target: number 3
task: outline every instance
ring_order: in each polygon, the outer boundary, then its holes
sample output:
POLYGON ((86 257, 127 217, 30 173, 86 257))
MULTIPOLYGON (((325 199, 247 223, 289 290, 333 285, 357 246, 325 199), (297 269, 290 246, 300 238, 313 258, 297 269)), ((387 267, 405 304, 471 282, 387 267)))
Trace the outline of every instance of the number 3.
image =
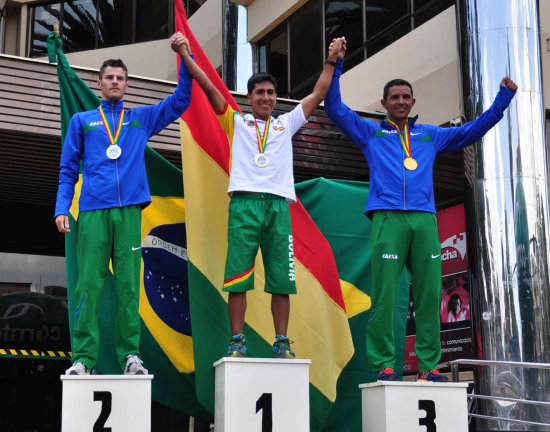
POLYGON ((437 430, 434 421, 436 417, 435 404, 433 400, 419 400, 418 406, 419 410, 425 410, 426 416, 422 418, 419 418, 419 425, 423 425, 426 426, 426 432, 436 432, 437 430))

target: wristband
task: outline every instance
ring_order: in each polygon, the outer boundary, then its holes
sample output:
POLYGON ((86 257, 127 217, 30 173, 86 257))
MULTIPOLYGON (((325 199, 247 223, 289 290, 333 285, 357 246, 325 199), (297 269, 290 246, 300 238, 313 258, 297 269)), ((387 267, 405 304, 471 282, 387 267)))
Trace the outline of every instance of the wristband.
POLYGON ((337 63, 338 62, 334 61, 327 59, 325 62, 325 64, 328 64, 334 67, 338 66, 337 65, 337 63))

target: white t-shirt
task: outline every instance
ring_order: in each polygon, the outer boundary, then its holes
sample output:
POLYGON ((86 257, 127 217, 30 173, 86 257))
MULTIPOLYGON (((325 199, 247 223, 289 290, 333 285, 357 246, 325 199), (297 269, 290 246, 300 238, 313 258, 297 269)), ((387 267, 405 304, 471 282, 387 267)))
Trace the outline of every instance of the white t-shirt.
MULTIPOLYGON (((296 202, 296 198, 294 186, 292 137, 307 121, 301 103, 291 111, 276 118, 271 117, 264 154, 268 157, 268 164, 264 167, 259 167, 255 162, 256 155, 260 152, 254 117, 250 114, 243 115, 234 111, 228 104, 225 112, 217 117, 228 136, 231 150, 230 163, 230 182, 228 192, 242 191, 274 194, 285 198, 290 202, 296 202)), ((257 120, 260 136, 263 137, 266 121, 257 120)))

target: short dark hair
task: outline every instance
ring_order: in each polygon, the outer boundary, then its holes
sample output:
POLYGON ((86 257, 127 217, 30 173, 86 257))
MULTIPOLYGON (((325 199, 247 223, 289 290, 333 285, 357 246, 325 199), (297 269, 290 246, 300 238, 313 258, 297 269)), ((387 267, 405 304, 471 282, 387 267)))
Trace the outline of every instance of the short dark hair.
POLYGON ((277 92, 277 85, 275 77, 268 73, 260 72, 255 74, 250 77, 247 84, 247 88, 248 94, 252 94, 256 84, 263 82, 269 82, 273 84, 276 94, 277 92))
POLYGON ((126 79, 128 79, 128 70, 126 66, 122 60, 120 59, 107 59, 109 60, 105 60, 100 68, 99 73, 99 79, 101 80, 104 74, 105 69, 108 67, 122 68, 124 70, 126 79))
POLYGON ((383 99, 386 100, 389 94, 389 90, 391 87, 398 86, 407 86, 410 88, 411 92, 411 96, 414 96, 413 91, 412 85, 407 81, 403 79, 393 79, 386 83, 383 90, 383 99))

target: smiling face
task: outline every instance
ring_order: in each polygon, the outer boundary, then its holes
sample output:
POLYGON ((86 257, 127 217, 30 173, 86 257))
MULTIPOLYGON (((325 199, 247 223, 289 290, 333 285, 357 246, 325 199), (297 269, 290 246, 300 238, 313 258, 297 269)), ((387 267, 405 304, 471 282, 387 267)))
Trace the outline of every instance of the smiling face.
POLYGON ((115 67, 107 66, 98 82, 98 88, 101 90, 102 98, 109 101, 114 102, 121 100, 123 98, 124 94, 128 88, 128 83, 124 69, 121 67, 115 67))
POLYGON ((251 105, 252 113, 255 118, 267 121, 267 120, 273 111, 277 96, 273 83, 266 81, 261 81, 263 82, 256 83, 251 93, 246 96, 251 105))
POLYGON ((389 88, 387 99, 381 99, 381 104, 387 111, 388 118, 392 121, 400 125, 406 121, 414 105, 415 101, 412 95, 411 89, 405 85, 396 85, 389 88))

